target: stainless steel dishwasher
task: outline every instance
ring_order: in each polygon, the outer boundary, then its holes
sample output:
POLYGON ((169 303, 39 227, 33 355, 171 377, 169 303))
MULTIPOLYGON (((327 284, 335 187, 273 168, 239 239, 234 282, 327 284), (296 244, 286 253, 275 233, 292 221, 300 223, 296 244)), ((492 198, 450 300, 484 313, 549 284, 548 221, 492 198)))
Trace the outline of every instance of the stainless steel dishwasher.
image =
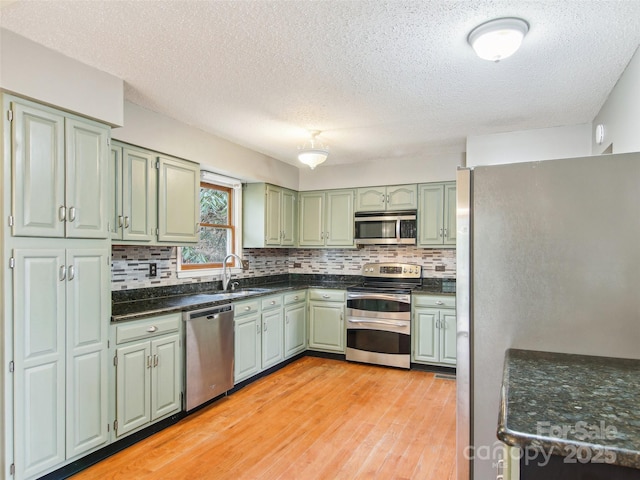
POLYGON ((233 305, 223 305, 221 306, 183 313, 185 328, 186 345, 185 350, 185 367, 186 371, 185 380, 185 410, 189 411, 232 388, 234 376, 234 318, 233 305))

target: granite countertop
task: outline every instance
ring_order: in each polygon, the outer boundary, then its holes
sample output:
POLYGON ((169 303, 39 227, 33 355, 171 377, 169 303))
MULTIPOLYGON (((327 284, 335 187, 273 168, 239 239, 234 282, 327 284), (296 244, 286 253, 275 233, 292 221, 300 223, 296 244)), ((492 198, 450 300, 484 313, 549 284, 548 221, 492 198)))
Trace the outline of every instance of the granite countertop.
POLYGON ((227 292, 216 290, 212 290, 208 292, 188 293, 137 299, 128 299, 120 302, 114 301, 112 305, 112 322, 118 322, 137 319, 157 314, 206 308, 242 300, 302 289, 313 288, 345 289, 355 283, 351 282, 332 281, 324 282, 318 281, 311 283, 293 282, 281 282, 251 285, 232 291, 227 292))
POLYGON ((504 369, 497 437, 509 446, 534 448, 580 462, 608 463, 640 470, 640 360, 625 359, 509 349, 506 354, 504 369))

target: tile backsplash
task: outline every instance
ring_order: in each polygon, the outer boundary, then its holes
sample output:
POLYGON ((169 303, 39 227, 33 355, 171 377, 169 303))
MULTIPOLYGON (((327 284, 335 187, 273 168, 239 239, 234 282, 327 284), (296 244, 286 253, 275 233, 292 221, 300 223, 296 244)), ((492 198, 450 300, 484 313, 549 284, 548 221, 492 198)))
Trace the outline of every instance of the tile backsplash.
MULTIPOLYGON (((249 270, 234 274, 234 278, 245 278, 293 273, 300 274, 360 275, 364 264, 371 262, 392 262, 413 263, 422 265, 424 278, 456 278, 456 249, 426 249, 413 246, 367 246, 361 249, 244 249, 241 256, 249 262, 249 270), (444 266, 444 271, 436 271, 436 266, 444 266)), ((161 246, 112 246, 112 290, 132 289, 200 282, 220 281, 221 275, 187 278, 177 278, 177 248, 161 246), (155 263, 157 267, 157 277, 149 277, 149 263, 155 263)))

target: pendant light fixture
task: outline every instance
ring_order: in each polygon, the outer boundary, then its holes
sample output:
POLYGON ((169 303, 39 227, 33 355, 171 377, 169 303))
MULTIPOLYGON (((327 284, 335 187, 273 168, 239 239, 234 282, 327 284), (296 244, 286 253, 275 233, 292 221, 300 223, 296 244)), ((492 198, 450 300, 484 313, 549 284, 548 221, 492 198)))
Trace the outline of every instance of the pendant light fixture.
POLYGON ((525 35, 526 35, 529 29, 528 23, 524 19, 508 17, 510 18, 501 18, 492 20, 482 24, 473 29, 468 36, 468 41, 479 57, 491 61, 498 62, 514 54, 519 48, 525 35))
POLYGON ((318 165, 322 163, 327 159, 329 152, 328 148, 316 137, 322 132, 318 131, 312 131, 310 134, 310 139, 306 141, 304 145, 299 147, 298 157, 299 161, 309 166, 313 170, 318 165))

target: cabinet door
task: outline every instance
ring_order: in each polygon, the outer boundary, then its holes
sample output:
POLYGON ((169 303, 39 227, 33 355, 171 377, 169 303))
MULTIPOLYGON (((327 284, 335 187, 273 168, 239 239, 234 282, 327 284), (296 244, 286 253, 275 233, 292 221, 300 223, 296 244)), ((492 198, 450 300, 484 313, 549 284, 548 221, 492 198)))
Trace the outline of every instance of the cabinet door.
POLYGON ((413 349, 414 361, 431 363, 439 361, 438 349, 439 347, 439 333, 437 327, 439 316, 439 310, 435 309, 421 308, 416 308, 413 315, 414 327, 413 337, 414 347, 413 349))
POLYGON ((116 417, 118 424, 116 435, 120 436, 144 425, 151 421, 150 379, 151 375, 151 345, 149 340, 126 345, 117 349, 116 354, 117 359, 116 376, 116 417))
POLYGON ((108 173, 109 149, 108 145, 109 127, 92 122, 67 118, 65 123, 66 139, 66 205, 67 209, 66 236, 77 238, 109 238, 107 227, 109 213, 107 204, 109 184, 108 173))
POLYGON ((237 383, 256 374, 260 371, 261 363, 261 335, 260 314, 256 312, 235 319, 234 361, 234 383, 237 383))
POLYGON ((443 218, 444 224, 444 244, 451 244, 455 245, 457 236, 456 225, 457 207, 456 188, 456 184, 448 184, 444 186, 444 214, 443 218))
POLYGON ((265 222, 265 241, 266 245, 274 246, 278 246, 281 244, 282 234, 281 215, 282 199, 282 189, 279 188, 272 185, 266 185, 265 222))
POLYGON ((107 346, 109 318, 111 306, 110 289, 110 250, 106 249, 68 249, 67 256, 66 310, 67 316, 66 361, 66 416, 67 458, 73 457, 108 442, 108 381, 107 346))
POLYGON ((324 222, 324 202, 325 196, 324 192, 304 192, 299 194, 300 202, 299 238, 299 246, 324 246, 325 241, 324 222))
POLYGON ((282 192, 282 202, 281 219, 283 235, 281 241, 281 245, 286 246, 295 246, 296 242, 297 220, 297 201, 296 194, 294 191, 283 189, 282 192))
POLYGON ((13 326, 14 330, 14 437, 16 478, 31 477, 64 461, 65 457, 65 288, 63 273, 65 262, 64 250, 17 250, 13 254, 16 264, 13 270, 14 308, 13 326))
POLYGON ((182 378, 181 373, 181 359, 180 338, 178 334, 163 336, 151 342, 152 367, 151 372, 151 421, 155 420, 170 413, 179 411, 181 407, 180 398, 182 378))
POLYGON ((200 211, 199 191, 200 179, 200 172, 199 165, 188 161, 159 157, 158 206, 158 240, 165 242, 198 243, 200 211))
POLYGON ((123 216, 122 211, 123 207, 122 202, 123 193, 122 188, 122 181, 123 165, 122 161, 123 151, 122 147, 112 145, 110 149, 110 154, 108 170, 109 186, 109 196, 108 207, 109 209, 108 224, 110 235, 112 239, 122 239, 123 216))
POLYGON ((312 349, 343 353, 345 352, 344 345, 344 305, 333 302, 323 302, 311 301, 309 304, 309 348, 312 349))
POLYGON ((410 185, 388 186, 387 189, 387 197, 386 210, 413 210, 417 209, 417 184, 410 185))
POLYGON ((12 177, 13 208, 14 223, 11 234, 18 236, 63 237, 65 231, 64 218, 61 214, 65 207, 65 184, 64 117, 53 113, 17 103, 12 103, 14 118, 12 125, 12 169, 14 173, 12 177))
POLYGON ((374 187, 358 188, 356 191, 356 204, 355 211, 359 212, 370 211, 383 211, 386 207, 386 187, 374 187))
POLYGON ((268 368, 282 361, 284 357, 283 354, 283 339, 284 335, 283 328, 283 316, 281 307, 262 313, 262 369, 268 368))
POLYGON ((418 218, 418 245, 441 245, 443 242, 443 187, 442 183, 434 185, 420 185, 420 206, 418 218))
POLYGON ((456 363, 456 312, 453 310, 440 310, 440 361, 443 363, 455 365, 456 363))
POLYGON ((327 192, 325 214, 326 221, 325 234, 327 246, 354 246, 354 213, 353 209, 354 195, 353 190, 336 190, 327 192))
POLYGON ((117 224, 122 224, 121 235, 122 240, 151 241, 156 238, 155 233, 157 210, 156 206, 157 186, 157 170, 155 166, 155 160, 152 153, 123 147, 123 156, 122 163, 123 167, 122 180, 122 212, 117 224))
POLYGON ((301 352, 306 349, 306 303, 299 303, 286 306, 284 314, 285 318, 284 345, 284 357, 288 358, 301 352))

